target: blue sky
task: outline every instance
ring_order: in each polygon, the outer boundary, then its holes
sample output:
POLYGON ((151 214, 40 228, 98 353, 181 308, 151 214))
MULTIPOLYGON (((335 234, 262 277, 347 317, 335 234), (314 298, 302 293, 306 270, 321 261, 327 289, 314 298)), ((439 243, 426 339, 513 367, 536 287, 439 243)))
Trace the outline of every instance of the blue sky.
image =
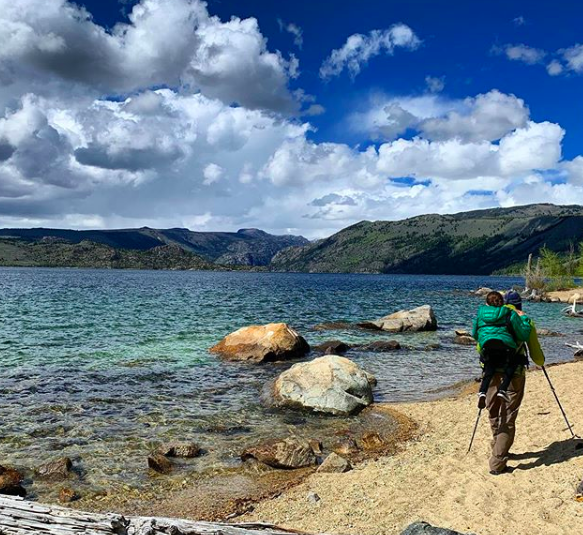
POLYGON ((467 209, 541 202, 583 203, 582 119, 583 43, 579 22, 583 9, 574 2, 391 0, 285 2, 213 0, 89 0, 74 4, 66 0, 0 0, 0 226, 128 227, 133 226, 182 226, 204 230, 235 230, 241 227, 260 227, 273 232, 324 236, 362 219, 395 219, 431 212, 450 213, 467 209))

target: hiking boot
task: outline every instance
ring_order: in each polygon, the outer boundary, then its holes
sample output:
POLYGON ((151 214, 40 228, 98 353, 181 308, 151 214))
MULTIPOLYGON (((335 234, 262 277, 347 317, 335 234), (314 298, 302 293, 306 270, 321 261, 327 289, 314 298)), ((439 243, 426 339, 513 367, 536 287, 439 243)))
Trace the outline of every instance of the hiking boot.
POLYGON ((490 475, 496 476, 513 472, 513 468, 507 467, 506 467, 501 470, 497 471, 496 470, 492 470, 488 473, 490 473, 490 475))
POLYGON ((502 399, 507 403, 510 403, 511 401, 511 400, 507 391, 500 390, 497 394, 497 398, 498 397, 502 399))
POLYGON ((478 395, 478 407, 480 410, 485 408, 486 406, 486 393, 482 392, 479 392, 478 395))

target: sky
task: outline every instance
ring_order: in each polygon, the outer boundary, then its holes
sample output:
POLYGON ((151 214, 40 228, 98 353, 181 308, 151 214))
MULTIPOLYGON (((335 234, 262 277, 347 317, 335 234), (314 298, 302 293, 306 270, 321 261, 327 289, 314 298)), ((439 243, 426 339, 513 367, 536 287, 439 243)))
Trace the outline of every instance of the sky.
POLYGON ((118 228, 143 227, 230 231, 254 227, 278 234, 301 234, 309 238, 321 238, 362 220, 394 220, 427 213, 451 213, 481 208, 547 202, 558 204, 583 204, 583 6, 575 2, 424 0, 321 0, 276 2, 269 0, 83 0, 0 0, 0 227, 118 228))

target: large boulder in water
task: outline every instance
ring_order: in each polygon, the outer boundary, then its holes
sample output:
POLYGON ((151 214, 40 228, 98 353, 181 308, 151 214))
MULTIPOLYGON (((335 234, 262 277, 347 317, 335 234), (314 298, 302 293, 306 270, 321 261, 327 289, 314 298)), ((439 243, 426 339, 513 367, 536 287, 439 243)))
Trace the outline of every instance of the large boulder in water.
POLYGON ((372 385, 376 384, 376 379, 347 358, 334 355, 330 355, 315 359, 309 362, 296 364, 279 376, 273 385, 268 403, 277 407, 301 408, 336 415, 344 415, 355 414, 373 402, 372 385))
POLYGON ((359 324, 361 327, 375 329, 392 332, 402 332, 409 331, 413 332, 424 331, 435 331, 437 328, 437 321, 431 306, 424 305, 410 310, 402 310, 379 319, 359 324))
POLYGON ((227 360, 258 363, 304 357, 309 351, 309 346, 305 339, 285 323, 275 323, 264 325, 256 325, 242 328, 230 334, 209 350, 227 360))

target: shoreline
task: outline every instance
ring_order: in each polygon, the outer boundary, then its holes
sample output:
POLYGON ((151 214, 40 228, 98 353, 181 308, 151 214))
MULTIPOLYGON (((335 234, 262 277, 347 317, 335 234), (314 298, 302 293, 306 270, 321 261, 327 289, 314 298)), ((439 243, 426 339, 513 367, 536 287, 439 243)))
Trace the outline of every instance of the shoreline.
MULTIPOLYGON (((315 474, 280 496, 257 504, 254 511, 244 515, 240 520, 271 522, 290 529, 343 534, 396 535, 414 521, 423 520, 440 527, 483 535, 544 533, 549 535, 581 532, 583 528, 583 505, 575 500, 576 489, 583 474, 583 450, 576 450, 555 401, 540 369, 533 369, 528 372, 525 398, 517 422, 517 435, 509 466, 516 468, 512 473, 494 477, 488 474, 489 432, 486 416, 480 423, 472 452, 465 455, 476 415, 475 398, 476 384, 469 383, 457 393, 435 401, 393 404, 393 408, 417 423, 418 431, 393 455, 363 462, 346 474, 315 474), (321 498, 316 504, 306 501, 307 493, 315 493, 321 498), (507 531, 502 531, 498 520, 503 515, 507 531)), ((583 378, 583 361, 571 361, 552 365, 551 378, 575 431, 583 420, 583 409, 579 402, 578 386, 583 378)))

